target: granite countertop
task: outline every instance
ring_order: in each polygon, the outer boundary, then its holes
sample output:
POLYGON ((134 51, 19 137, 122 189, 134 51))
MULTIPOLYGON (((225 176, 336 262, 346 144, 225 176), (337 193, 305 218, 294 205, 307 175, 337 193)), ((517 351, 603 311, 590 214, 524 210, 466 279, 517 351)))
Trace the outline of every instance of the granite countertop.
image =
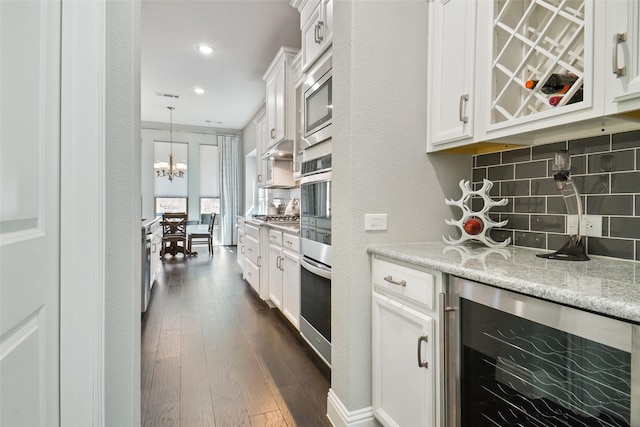
POLYGON ((490 249, 483 245, 470 244, 453 246, 438 242, 431 243, 373 244, 366 249, 369 253, 444 272, 449 274, 571 306, 638 323, 640 323, 640 262, 618 260, 609 258, 590 256, 591 260, 583 262, 570 262, 538 258, 534 254, 550 252, 510 246, 503 249, 490 249))

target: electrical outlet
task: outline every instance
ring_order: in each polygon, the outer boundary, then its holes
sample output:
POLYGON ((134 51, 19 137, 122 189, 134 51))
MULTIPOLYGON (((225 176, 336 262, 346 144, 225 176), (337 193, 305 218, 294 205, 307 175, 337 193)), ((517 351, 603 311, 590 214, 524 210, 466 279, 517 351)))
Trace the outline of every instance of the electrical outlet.
POLYGON ((597 237, 602 237, 602 215, 583 215, 580 230, 581 234, 586 236, 597 237))

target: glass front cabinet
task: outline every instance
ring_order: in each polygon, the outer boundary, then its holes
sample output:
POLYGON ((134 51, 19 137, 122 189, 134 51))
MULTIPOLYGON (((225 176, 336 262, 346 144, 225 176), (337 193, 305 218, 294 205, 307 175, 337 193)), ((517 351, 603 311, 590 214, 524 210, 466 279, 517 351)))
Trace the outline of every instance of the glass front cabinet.
POLYGON ((602 1, 588 0, 540 0, 468 2, 435 0, 430 3, 430 19, 442 21, 430 26, 429 63, 429 109, 430 113, 427 151, 437 151, 478 142, 505 141, 515 144, 533 144, 559 141, 571 132, 575 137, 593 135, 605 129, 609 132, 638 128, 638 122, 619 114, 640 109, 640 90, 638 42, 639 9, 637 0, 602 1), (476 70, 473 82, 460 68, 476 70), (460 26, 461 15, 467 25, 460 26), (466 49, 460 49, 461 44, 466 43, 466 49), (434 48, 441 43, 442 49, 434 48))

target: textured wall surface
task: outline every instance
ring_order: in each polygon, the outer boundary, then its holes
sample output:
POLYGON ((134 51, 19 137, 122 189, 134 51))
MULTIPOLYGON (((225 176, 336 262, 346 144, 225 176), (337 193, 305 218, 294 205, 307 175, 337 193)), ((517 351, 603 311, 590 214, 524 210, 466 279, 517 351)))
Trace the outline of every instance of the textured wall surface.
POLYGON ((106 1, 106 106, 105 113, 106 135, 106 168, 107 172, 105 226, 106 232, 105 333, 105 404, 104 408, 105 425, 130 426, 140 425, 140 303, 139 280, 141 276, 140 227, 141 197, 140 164, 141 160, 140 139, 140 59, 138 24, 140 15, 140 3, 136 1, 106 1))
POLYGON ((490 193, 494 199, 506 197, 510 202, 505 206, 493 208, 491 212, 496 219, 509 221, 507 225, 493 234, 495 239, 501 241, 508 237, 518 246, 557 250, 567 242, 566 228, 567 210, 562 196, 555 186, 552 171, 554 154, 557 150, 568 149, 571 156, 572 166, 572 178, 580 194, 584 213, 603 216, 602 224, 603 234, 601 238, 587 237, 587 253, 592 254, 640 261, 640 131, 622 133, 568 141, 489 154, 474 156, 473 180, 478 186, 485 178, 495 183, 490 193))
POLYGON ((457 181, 470 178, 471 158, 447 155, 426 155, 426 46, 427 3, 420 1, 384 2, 338 2, 334 4, 333 81, 334 112, 332 222, 333 250, 332 303, 332 388, 344 405, 351 411, 371 406, 371 288, 370 265, 366 247, 369 243, 430 241, 437 240, 450 228, 444 224, 444 219, 453 215, 443 200, 458 193, 457 181), (364 232, 364 213, 388 213, 388 231, 364 232))

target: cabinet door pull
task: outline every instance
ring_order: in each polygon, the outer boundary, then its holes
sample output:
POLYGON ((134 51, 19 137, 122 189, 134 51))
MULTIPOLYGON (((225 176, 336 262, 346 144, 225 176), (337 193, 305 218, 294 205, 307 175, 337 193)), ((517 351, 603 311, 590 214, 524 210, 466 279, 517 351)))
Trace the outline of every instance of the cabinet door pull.
POLYGON ((400 280, 398 281, 394 280, 392 276, 390 275, 388 275, 384 277, 384 280, 393 284, 400 286, 406 287, 406 281, 404 280, 400 280))
POLYGON ((244 246, 241 246, 241 253, 244 254, 245 253, 244 248, 244 246))
POLYGON ((616 33, 613 38, 612 53, 612 57, 613 73, 618 78, 625 76, 626 72, 626 66, 618 67, 618 60, 619 44, 627 41, 627 37, 626 33, 616 33))
POLYGON ((324 24, 323 21, 318 21, 316 28, 315 42, 319 44, 324 40, 323 29, 324 24))
POLYGON ((260 268, 262 267, 261 263, 262 257, 260 256, 258 256, 257 260, 257 264, 259 265, 256 265, 260 268))
POLYGON ((270 138, 273 139, 275 138, 275 130, 277 129, 273 128, 270 131, 270 138))
POLYGON ((421 368, 428 368, 428 361, 424 360, 422 360, 422 356, 421 353, 422 347, 421 343, 423 342, 428 343, 428 336, 426 335, 422 335, 422 336, 418 338, 417 346, 417 350, 418 366, 421 368))
POLYGON ((464 123, 468 123, 468 116, 464 116, 464 112, 466 104, 469 99, 469 94, 465 94, 460 96, 459 105, 459 120, 464 123))

